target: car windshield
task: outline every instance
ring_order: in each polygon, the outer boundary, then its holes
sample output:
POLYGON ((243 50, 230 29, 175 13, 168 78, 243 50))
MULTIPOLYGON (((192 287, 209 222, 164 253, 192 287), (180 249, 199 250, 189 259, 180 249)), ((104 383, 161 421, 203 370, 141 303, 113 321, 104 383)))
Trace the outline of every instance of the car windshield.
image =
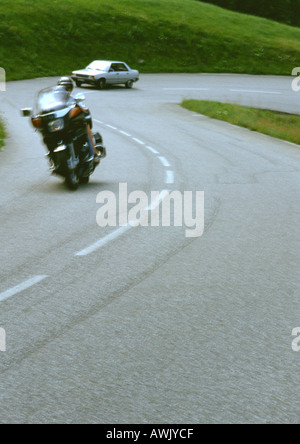
POLYGON ((69 105, 70 95, 64 88, 60 87, 54 87, 48 88, 43 90, 39 92, 36 102, 35 107, 37 114, 41 114, 56 111, 64 108, 69 105))
POLYGON ((87 69, 93 70, 104 71, 108 71, 109 67, 110 67, 110 63, 105 61, 95 61, 88 65, 87 69))

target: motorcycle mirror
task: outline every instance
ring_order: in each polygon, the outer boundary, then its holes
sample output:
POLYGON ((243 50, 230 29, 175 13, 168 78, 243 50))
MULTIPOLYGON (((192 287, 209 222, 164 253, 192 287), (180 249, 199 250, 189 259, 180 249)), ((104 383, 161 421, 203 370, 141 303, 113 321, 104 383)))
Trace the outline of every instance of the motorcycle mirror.
POLYGON ((23 108, 25 109, 21 109, 22 116, 24 117, 28 117, 32 116, 33 109, 31 108, 23 108))
POLYGON ((85 97, 84 94, 80 93, 76 95, 75 98, 76 102, 81 103, 79 102, 83 102, 85 101, 85 97))

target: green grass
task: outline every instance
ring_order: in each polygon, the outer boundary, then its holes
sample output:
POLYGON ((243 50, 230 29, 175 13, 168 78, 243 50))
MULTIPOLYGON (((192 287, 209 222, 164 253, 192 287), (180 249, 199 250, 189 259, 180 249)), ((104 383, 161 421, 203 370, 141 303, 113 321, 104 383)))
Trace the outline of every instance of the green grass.
POLYGON ((268 20, 240 14, 194 0, 116 0, 109 2, 105 0, 1 0, 0 11, 0 66, 6 69, 8 80, 67 74, 74 70, 85 66, 95 59, 121 59, 143 72, 218 72, 289 75, 294 67, 299 66, 300 54, 300 29, 291 27, 268 20))
POLYGON ((2 148, 3 148, 6 135, 5 128, 3 123, 0 118, 0 152, 2 148))
POLYGON ((300 145, 300 116, 291 114, 260 109, 258 109, 216 102, 192 100, 186 100, 182 102, 182 106, 187 109, 210 117, 216 119, 225 121, 230 123, 236 125, 274 137, 281 139, 300 145))

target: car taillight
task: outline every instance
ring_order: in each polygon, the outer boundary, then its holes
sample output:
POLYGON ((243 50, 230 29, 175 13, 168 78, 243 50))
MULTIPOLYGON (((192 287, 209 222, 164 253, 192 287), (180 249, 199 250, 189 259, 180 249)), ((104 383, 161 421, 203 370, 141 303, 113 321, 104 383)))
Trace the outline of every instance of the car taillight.
POLYGON ((34 118, 32 118, 32 122, 33 126, 36 126, 34 127, 38 128, 42 127, 42 119, 38 117, 34 118))

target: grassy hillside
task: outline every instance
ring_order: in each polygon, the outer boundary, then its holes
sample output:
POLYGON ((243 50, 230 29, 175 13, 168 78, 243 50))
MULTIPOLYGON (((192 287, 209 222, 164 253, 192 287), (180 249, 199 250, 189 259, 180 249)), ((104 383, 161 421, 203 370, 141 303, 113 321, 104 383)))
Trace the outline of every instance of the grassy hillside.
POLYGON ((290 74, 294 66, 299 66, 300 56, 300 29, 286 26, 270 21, 225 10, 212 5, 194 0, 115 0, 110 2, 101 0, 0 0, 0 66, 6 69, 8 80, 69 73, 73 70, 84 66, 94 59, 123 59, 143 72, 222 72, 268 74, 290 74))

